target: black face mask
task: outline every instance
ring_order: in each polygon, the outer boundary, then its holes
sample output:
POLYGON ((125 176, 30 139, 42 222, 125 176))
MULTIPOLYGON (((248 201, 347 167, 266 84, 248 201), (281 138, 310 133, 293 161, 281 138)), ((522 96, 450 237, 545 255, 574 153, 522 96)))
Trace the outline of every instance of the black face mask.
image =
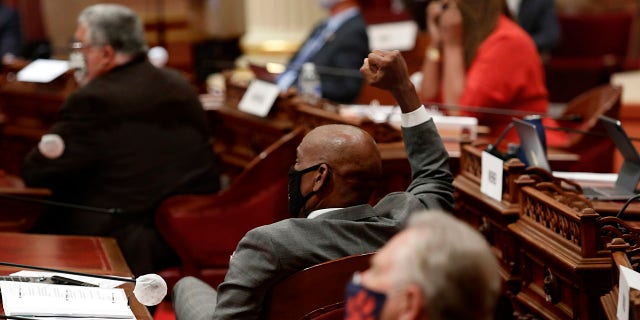
POLYGON ((300 190, 301 180, 302 176, 306 173, 313 171, 319 168, 321 164, 318 164, 299 171, 295 170, 293 165, 290 169, 288 173, 288 197, 289 211, 293 218, 298 217, 299 212, 303 207, 307 201, 315 192, 313 191, 305 196, 303 196, 300 190))

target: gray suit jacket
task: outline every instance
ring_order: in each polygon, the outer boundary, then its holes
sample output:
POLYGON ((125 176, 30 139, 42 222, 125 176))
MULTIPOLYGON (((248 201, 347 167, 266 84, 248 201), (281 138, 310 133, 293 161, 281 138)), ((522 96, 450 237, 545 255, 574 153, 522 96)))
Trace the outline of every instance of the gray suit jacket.
POLYGON ((452 176, 448 168, 448 155, 431 120, 418 126, 403 129, 407 151, 412 170, 413 180, 406 192, 398 192, 389 194, 373 207, 367 204, 340 209, 326 213, 314 219, 289 219, 254 229, 247 233, 240 242, 230 262, 229 269, 224 281, 218 288, 217 304, 213 310, 213 301, 202 301, 195 292, 201 291, 196 281, 190 290, 187 284, 178 284, 173 293, 177 319, 210 319, 213 312, 213 319, 256 319, 260 317, 265 296, 276 283, 299 270, 326 261, 350 255, 375 251, 386 243, 388 239, 401 229, 410 213, 425 208, 451 209, 453 202, 452 176))

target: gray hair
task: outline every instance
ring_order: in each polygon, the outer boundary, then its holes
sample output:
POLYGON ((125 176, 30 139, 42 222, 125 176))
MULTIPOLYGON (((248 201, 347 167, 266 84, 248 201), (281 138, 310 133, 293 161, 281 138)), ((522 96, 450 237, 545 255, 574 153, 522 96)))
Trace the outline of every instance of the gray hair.
POLYGON ((411 283, 418 285, 424 293, 429 319, 435 320, 446 319, 492 319, 495 307, 500 291, 500 279, 497 262, 491 251, 490 246, 480 233, 464 222, 447 213, 433 210, 414 213, 410 219, 407 231, 410 233, 406 250, 400 250, 398 258, 403 272, 395 271, 396 285, 405 285, 411 283))
POLYGON ((132 56, 146 54, 148 48, 144 36, 144 30, 140 19, 134 11, 122 5, 112 4, 97 4, 85 8, 80 14, 78 18, 78 23, 87 27, 88 31, 89 40, 92 44, 103 45, 110 45, 117 52, 132 56))

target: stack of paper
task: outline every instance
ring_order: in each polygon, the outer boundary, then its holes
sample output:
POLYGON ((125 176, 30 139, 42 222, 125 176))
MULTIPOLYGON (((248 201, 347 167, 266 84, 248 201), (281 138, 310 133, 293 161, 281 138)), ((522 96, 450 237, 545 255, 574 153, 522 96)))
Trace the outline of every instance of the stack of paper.
POLYGON ((42 317, 102 318, 107 319, 135 319, 132 311, 129 306, 127 296, 122 288, 107 288, 61 285, 21 282, 0 281, 3 307, 6 315, 17 316, 42 317))

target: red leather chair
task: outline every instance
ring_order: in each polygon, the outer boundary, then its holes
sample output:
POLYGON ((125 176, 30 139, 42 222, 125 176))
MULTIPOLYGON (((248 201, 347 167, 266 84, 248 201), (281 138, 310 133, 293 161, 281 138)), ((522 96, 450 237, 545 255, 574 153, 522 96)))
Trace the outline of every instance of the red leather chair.
POLYGON ((159 271, 171 287, 180 278, 188 275, 197 277, 215 287, 223 280, 227 270, 230 257, 240 240, 247 231, 259 226, 272 223, 289 217, 287 194, 287 175, 289 167, 295 162, 296 150, 303 136, 303 131, 298 129, 283 136, 252 160, 247 167, 231 184, 228 188, 216 194, 204 195, 181 195, 168 198, 161 204, 156 213, 156 223, 160 232, 181 258, 182 267, 159 271))
POLYGON ((562 144, 554 145, 550 143, 550 147, 557 147, 580 156, 580 161, 576 162, 566 169, 570 171, 595 172, 613 172, 613 155, 616 147, 598 120, 601 115, 617 119, 620 112, 622 87, 607 84, 586 91, 570 101, 565 108, 561 117, 567 119, 578 116, 582 121, 557 120, 557 124, 561 127, 594 133, 591 135, 578 132, 567 132, 568 140, 562 144))
POLYGON ((628 48, 633 18, 632 14, 625 12, 604 12, 600 13, 560 14, 558 16, 561 32, 561 38, 559 47, 553 51, 545 66, 548 91, 552 102, 567 102, 581 93, 594 87, 608 83, 611 74, 623 69, 628 48))
POLYGON ((266 301, 263 319, 283 320, 304 319, 324 320, 343 319, 345 303, 345 289, 354 272, 367 269, 371 258, 374 253, 368 253, 359 255, 354 255, 325 262, 302 270, 286 278, 277 284, 271 291, 266 301))

